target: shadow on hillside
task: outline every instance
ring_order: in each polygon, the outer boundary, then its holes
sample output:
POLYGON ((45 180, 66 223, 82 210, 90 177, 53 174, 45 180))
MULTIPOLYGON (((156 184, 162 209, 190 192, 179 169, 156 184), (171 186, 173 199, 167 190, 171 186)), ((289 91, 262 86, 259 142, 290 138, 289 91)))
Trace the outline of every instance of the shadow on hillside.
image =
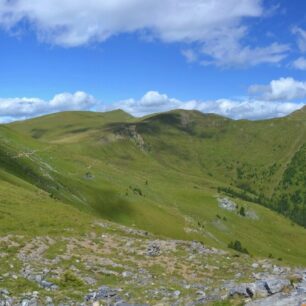
POLYGON ((194 128, 196 124, 194 121, 186 121, 180 114, 170 113, 165 113, 163 114, 159 114, 145 119, 140 122, 126 123, 111 123, 106 126, 106 130, 111 132, 117 134, 124 136, 129 136, 131 127, 136 127, 138 133, 143 134, 158 135, 156 134, 164 133, 168 130, 164 128, 166 127, 173 128, 188 134, 192 135, 196 135, 194 128))
POLYGON ((112 221, 122 221, 122 219, 130 219, 136 213, 134 208, 132 207, 132 203, 122 197, 116 192, 112 190, 98 190, 93 200, 92 201, 91 206, 94 210, 99 216, 112 221))

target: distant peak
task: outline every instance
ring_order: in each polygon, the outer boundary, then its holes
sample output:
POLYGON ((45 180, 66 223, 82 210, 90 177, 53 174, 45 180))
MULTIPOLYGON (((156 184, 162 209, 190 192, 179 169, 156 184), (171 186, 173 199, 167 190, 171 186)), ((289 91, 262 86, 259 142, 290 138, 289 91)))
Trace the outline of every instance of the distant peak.
POLYGON ((288 115, 289 118, 306 118, 306 105, 303 106, 303 107, 295 111, 288 115))
POLYGON ((128 117, 134 118, 134 116, 133 116, 129 113, 121 109, 117 109, 113 110, 106 113, 120 114, 124 115, 128 117))
POLYGON ((186 114, 197 117, 207 117, 211 118, 231 120, 231 119, 215 113, 205 113, 201 111, 197 110, 189 110, 181 109, 178 109, 168 112, 171 113, 182 115, 186 114))

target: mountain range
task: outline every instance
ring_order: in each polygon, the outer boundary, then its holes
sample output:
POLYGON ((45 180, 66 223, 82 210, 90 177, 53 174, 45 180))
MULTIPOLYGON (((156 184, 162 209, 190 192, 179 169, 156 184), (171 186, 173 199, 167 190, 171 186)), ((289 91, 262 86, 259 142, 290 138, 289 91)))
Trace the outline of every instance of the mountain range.
POLYGON ((254 255, 280 257, 289 262, 306 263, 306 250, 300 247, 306 243, 306 178, 305 174, 306 162, 306 109, 304 108, 286 117, 261 121, 233 120, 213 114, 205 114, 195 111, 178 110, 136 118, 120 110, 103 113, 89 112, 63 112, 0 126, 0 171, 2 202, 0 214, 6 221, 0 225, 2 232, 57 232, 78 222, 77 230, 91 218, 100 218, 175 239, 195 240, 226 250, 230 242, 238 240, 254 255), (222 199, 235 199, 237 213, 221 207, 222 199), (245 216, 246 211, 255 218, 245 216))

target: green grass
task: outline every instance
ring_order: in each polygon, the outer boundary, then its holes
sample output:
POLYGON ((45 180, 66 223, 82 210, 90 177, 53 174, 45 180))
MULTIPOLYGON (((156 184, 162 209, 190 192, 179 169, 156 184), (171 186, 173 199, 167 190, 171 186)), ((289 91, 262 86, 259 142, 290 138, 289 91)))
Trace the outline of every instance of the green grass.
POLYGON ((306 122, 299 112, 286 118, 261 121, 235 121, 214 115, 205 115, 198 112, 177 111, 140 118, 133 118, 120 110, 108 113, 72 112, 59 113, 0 127, 0 219, 0 233, 57 234, 73 231, 83 233, 96 218, 101 218, 149 231, 159 235, 179 239, 194 239, 215 247, 227 249, 229 242, 239 240, 252 255, 266 257, 270 254, 287 262, 295 264, 306 264, 306 250, 302 247, 306 242, 306 230, 297 224, 293 226, 290 220, 265 207, 235 199, 238 204, 254 211, 259 218, 255 221, 220 208, 217 203, 218 187, 231 187, 256 197, 262 194, 267 201, 266 206, 276 209, 278 204, 269 200, 282 182, 287 169, 295 164, 293 158, 305 142, 306 122))
POLYGON ((92 217, 67 204, 51 199, 48 194, 38 189, 34 190, 22 188, 4 181, 0 181, 0 192, 1 196, 0 201, 0 235, 17 234, 33 236, 48 235, 61 235, 70 234, 75 232, 79 233, 85 233, 89 228, 92 217))

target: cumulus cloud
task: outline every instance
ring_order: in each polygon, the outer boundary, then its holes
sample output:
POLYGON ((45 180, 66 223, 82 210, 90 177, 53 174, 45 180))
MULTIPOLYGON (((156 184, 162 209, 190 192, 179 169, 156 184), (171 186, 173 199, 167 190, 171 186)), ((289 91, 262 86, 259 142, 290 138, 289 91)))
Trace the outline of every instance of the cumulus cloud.
POLYGON ((40 30, 42 35, 56 43, 72 46, 83 44, 93 40, 102 41, 118 33, 148 29, 152 31, 154 35, 165 41, 197 41, 205 39, 209 34, 210 30, 233 25, 243 17, 255 17, 261 15, 262 9, 259 0, 227 0, 226 2, 218 0, 166 0, 162 1, 150 0, 106 0, 102 1, 94 0, 85 1, 81 0, 48 0, 44 1, 36 0, 18 0, 12 1, 0 0, 2 23, 8 26, 13 25, 24 18, 32 22, 40 30))
POLYGON ((73 94, 69 93, 63 93, 55 95, 54 98, 49 101, 48 106, 52 109, 57 110, 55 111, 72 110, 77 110, 88 109, 97 104, 98 102, 93 96, 81 91, 78 91, 73 94))
POLYGON ((84 92, 78 91, 73 94, 69 93, 63 93, 55 95, 51 100, 47 101, 42 99, 36 98, 0 98, 0 117, 2 122, 4 122, 32 117, 44 114, 61 111, 72 110, 81 110, 90 109, 95 106, 98 102, 94 97, 84 92))
POLYGON ((168 96, 152 90, 139 99, 129 99, 116 103, 110 107, 111 109, 120 108, 136 116, 143 116, 149 114, 177 109, 196 110, 206 113, 213 113, 235 119, 261 119, 279 117, 284 116, 302 107, 304 104, 300 103, 284 102, 274 102, 247 98, 239 100, 225 99, 211 100, 207 101, 195 100, 182 101, 168 96))
POLYGON ((263 97, 264 99, 273 101, 280 100, 290 101, 292 100, 301 99, 306 97, 306 82, 298 81, 290 77, 285 78, 281 78, 277 80, 272 80, 269 85, 254 85, 250 86, 249 91, 252 94, 259 95, 263 97))
POLYGON ((302 107, 304 103, 284 102, 260 99, 255 99, 248 97, 236 99, 198 100, 193 99, 184 101, 155 91, 149 91, 142 97, 138 99, 132 98, 116 102, 112 104, 104 104, 92 96, 84 92, 68 93, 63 93, 56 95, 50 100, 47 101, 39 98, 22 98, 0 99, 0 122, 8 122, 60 111, 77 110, 90 110, 107 111, 117 109, 121 109, 137 117, 155 113, 163 112, 175 109, 196 110, 206 113, 213 113, 234 119, 251 119, 253 120, 280 117, 284 116, 302 107))
POLYGON ((166 94, 161 94, 156 91, 148 91, 143 97, 138 100, 132 98, 125 100, 120 101, 111 106, 111 108, 120 108, 131 114, 137 116, 141 116, 158 112, 162 112, 171 109, 179 108, 181 105, 181 101, 173 98, 169 98, 166 94))
POLYGON ((275 43, 267 46, 253 47, 245 45, 241 42, 247 33, 247 29, 244 22, 245 18, 253 18, 262 16, 264 12, 262 0, 165 0, 161 1, 151 0, 90 0, 86 1, 80 0, 16 0, 12 1, 6 0, 0 0, 0 24, 7 29, 15 27, 22 22, 27 21, 36 32, 40 40, 59 45, 69 47, 78 46, 95 42, 102 42, 115 35, 122 33, 140 33, 168 43, 181 42, 192 45, 184 54, 188 59, 194 60, 192 48, 196 48, 198 52, 209 57, 206 62, 225 66, 267 63, 277 63, 284 59, 288 50, 288 46, 275 43))

